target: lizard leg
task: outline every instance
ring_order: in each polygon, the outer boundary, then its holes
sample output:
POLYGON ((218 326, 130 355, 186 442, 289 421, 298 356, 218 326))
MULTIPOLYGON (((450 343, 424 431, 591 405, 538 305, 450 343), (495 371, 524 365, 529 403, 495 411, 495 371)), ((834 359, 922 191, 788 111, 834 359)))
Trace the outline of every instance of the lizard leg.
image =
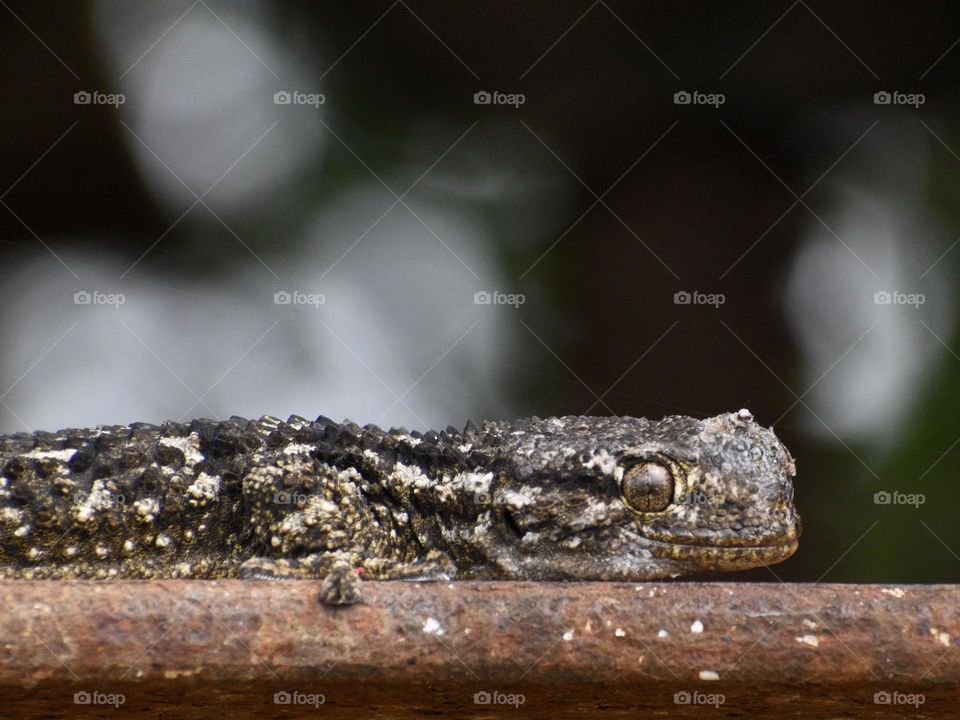
POLYGON ((363 564, 364 574, 368 579, 383 580, 430 581, 448 581, 456 577, 456 568, 453 562, 446 553, 438 550, 429 550, 423 556, 409 562, 373 558, 367 559, 363 564))
POLYGON ((323 578, 320 594, 321 602, 328 605, 347 605, 362 602, 362 583, 354 560, 347 553, 314 553, 300 558, 282 558, 254 557, 244 562, 239 569, 239 577, 243 579, 277 580, 299 578, 323 578))
POLYGON ((267 469, 253 471, 244 478, 243 490, 249 509, 253 541, 268 549, 266 555, 248 559, 239 568, 239 577, 272 579, 291 578, 324 578, 320 598, 327 604, 344 604, 360 601, 358 569, 365 579, 441 580, 453 578, 456 568, 448 556, 436 550, 424 552, 409 544, 399 546, 392 523, 377 515, 362 492, 363 478, 354 468, 339 469, 304 453, 278 453, 267 469))
POLYGON ((353 567, 357 565, 357 558, 348 553, 336 552, 319 552, 300 557, 268 557, 260 556, 251 558, 243 562, 238 569, 238 576, 243 579, 279 580, 288 579, 315 579, 325 577, 338 563, 353 567))
POLYGON ((364 557, 358 553, 336 552, 323 552, 295 558, 254 557, 247 560, 239 568, 239 577, 243 579, 277 580, 302 578, 311 579, 322 578, 320 597, 322 603, 330 605, 344 605, 362 602, 362 577, 374 580, 447 581, 455 576, 455 565, 445 553, 431 549, 422 558, 408 562, 399 562, 378 557, 364 557))
POLYGON ((452 579, 454 572, 453 564, 447 555, 438 551, 430 551, 424 558, 413 562, 385 562, 380 558, 369 558, 356 569, 351 563, 341 560, 337 561, 323 580, 320 593, 321 602, 328 605, 347 605, 362 602, 362 589, 361 574, 372 579, 384 580, 388 579, 414 581, 440 581, 452 579))

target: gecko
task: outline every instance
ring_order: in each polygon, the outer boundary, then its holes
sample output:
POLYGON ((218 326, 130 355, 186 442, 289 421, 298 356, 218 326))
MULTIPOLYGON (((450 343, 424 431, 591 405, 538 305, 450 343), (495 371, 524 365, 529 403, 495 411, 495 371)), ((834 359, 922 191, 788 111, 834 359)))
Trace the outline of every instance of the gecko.
POLYGON ((0 579, 228 578, 271 579, 310 578, 321 580, 320 601, 331 606, 362 602, 362 580, 440 580, 637 581, 752 568, 785 560, 796 550, 802 524, 793 504, 794 460, 785 446, 746 409, 705 419, 675 415, 659 419, 573 416, 467 423, 465 429, 423 432, 298 417, 143 423, 0 436, 0 579))

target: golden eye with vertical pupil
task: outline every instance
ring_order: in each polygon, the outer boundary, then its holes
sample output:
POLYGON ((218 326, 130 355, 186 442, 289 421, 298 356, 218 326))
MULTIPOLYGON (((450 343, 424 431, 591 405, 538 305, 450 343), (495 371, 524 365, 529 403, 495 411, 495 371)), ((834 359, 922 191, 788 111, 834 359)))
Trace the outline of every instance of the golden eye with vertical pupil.
POLYGON ((655 461, 644 461, 631 466, 624 473, 621 485, 621 490, 624 502, 631 508, 640 512, 659 512, 664 510, 672 503, 674 492, 674 481, 670 470, 664 465, 655 461))

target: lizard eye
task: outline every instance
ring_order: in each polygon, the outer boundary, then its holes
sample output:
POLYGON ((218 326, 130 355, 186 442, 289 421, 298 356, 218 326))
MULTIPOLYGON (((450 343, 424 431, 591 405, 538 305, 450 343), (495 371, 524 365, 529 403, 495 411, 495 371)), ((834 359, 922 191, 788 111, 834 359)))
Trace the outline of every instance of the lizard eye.
POLYGON ((621 484, 621 490, 624 502, 632 509, 641 512, 660 512, 666 509, 672 501, 674 490, 674 481, 670 470, 663 464, 653 461, 645 461, 633 465, 625 471, 621 484))

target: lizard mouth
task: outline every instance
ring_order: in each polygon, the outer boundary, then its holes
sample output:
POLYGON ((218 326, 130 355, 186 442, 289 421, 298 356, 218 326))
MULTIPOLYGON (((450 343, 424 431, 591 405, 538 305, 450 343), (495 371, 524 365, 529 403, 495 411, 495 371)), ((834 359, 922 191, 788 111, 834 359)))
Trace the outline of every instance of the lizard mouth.
POLYGON ((734 535, 718 538, 699 538, 691 536, 672 537, 668 535, 648 534, 642 531, 638 534, 645 540, 655 545, 679 548, 687 547, 695 549, 746 554, 754 553, 775 556, 789 557, 798 548, 798 540, 802 533, 802 523, 799 515, 793 513, 778 525, 780 532, 754 537, 741 537, 734 535))
POLYGON ((791 556, 798 547, 798 538, 794 535, 767 544, 747 545, 698 544, 691 542, 674 542, 644 538, 645 542, 655 556, 668 557, 690 563, 707 570, 722 570, 745 569, 779 562, 791 556))

